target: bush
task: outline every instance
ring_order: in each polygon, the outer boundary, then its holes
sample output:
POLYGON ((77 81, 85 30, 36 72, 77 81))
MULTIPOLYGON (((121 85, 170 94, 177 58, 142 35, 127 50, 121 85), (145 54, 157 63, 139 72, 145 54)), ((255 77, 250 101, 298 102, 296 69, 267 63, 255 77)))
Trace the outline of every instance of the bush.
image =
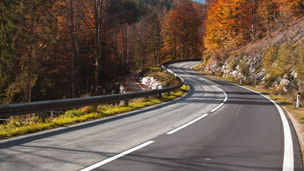
POLYGON ((277 68, 274 70, 275 74, 275 75, 282 76, 286 73, 289 72, 292 67, 293 52, 293 49, 289 44, 285 43, 281 45, 278 52, 278 57, 276 62, 277 64, 277 68))
POLYGON ((290 73, 291 69, 293 66, 293 57, 294 55, 292 46, 286 43, 283 43, 285 44, 271 46, 270 48, 266 49, 263 58, 263 63, 265 70, 265 74, 267 75, 266 80, 266 87, 270 87, 273 82, 279 77, 283 77, 286 73, 290 73))
POLYGON ((272 46, 268 48, 265 51, 263 58, 263 63, 265 70, 266 74, 270 74, 273 68, 272 68, 274 63, 276 60, 278 52, 278 48, 280 47, 277 46, 272 46))
POLYGON ((298 51, 297 50, 297 55, 295 67, 298 74, 298 77, 300 81, 304 81, 304 46, 302 45, 300 45, 298 51))
POLYGON ((235 55, 231 55, 227 60, 228 66, 229 66, 231 70, 235 70, 237 65, 238 65, 239 61, 239 57, 235 55))
POLYGON ((240 62, 240 71, 244 76, 248 76, 249 72, 249 67, 247 63, 248 62, 247 58, 243 58, 240 62))

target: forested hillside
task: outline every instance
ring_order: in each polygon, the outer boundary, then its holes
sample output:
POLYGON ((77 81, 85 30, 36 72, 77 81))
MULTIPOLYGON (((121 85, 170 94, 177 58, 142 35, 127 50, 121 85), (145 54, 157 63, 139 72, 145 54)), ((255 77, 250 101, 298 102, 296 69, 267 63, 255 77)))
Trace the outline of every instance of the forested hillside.
POLYGON ((209 0, 207 9, 208 13, 205 22, 206 31, 204 37, 204 44, 206 48, 203 56, 202 69, 207 72, 221 76, 228 77, 246 83, 260 85, 266 88, 270 88, 279 93, 295 90, 303 90, 304 72, 304 58, 303 54, 304 41, 303 34, 304 30, 303 23, 304 5, 302 0, 254 0, 250 1, 246 0, 209 0))
POLYGON ((237 79, 250 83, 261 84, 267 87, 275 87, 288 80, 290 84, 282 88, 285 92, 290 88, 295 89, 303 87, 304 69, 302 64, 304 63, 302 33, 301 29, 295 29, 295 24, 301 28, 304 9, 303 0, 209 0, 196 2, 189 0, 58 0, 51 1, 33 0, 2 0, 0 4, 0 45, 1 49, 0 58, 0 104, 24 102, 105 94, 107 86, 124 77, 131 72, 141 71, 150 66, 172 59, 195 58, 202 58, 202 68, 207 72, 237 79))
POLYGON ((107 83, 130 72, 141 70, 148 66, 158 64, 162 61, 178 58, 200 57, 203 47, 202 36, 204 32, 203 22, 205 14, 205 4, 195 3, 189 0, 104 0, 55 0, 51 1, 35 0, 1 0, 0 5, 0 104, 4 104, 62 98, 77 97, 87 95, 95 95, 102 94, 107 83))

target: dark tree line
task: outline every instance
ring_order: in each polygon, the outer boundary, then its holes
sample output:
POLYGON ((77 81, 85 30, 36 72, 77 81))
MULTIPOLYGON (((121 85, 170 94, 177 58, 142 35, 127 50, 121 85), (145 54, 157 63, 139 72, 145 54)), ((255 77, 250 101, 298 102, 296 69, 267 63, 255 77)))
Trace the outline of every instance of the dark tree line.
MULTIPOLYGON (((167 45, 164 40, 167 33, 163 31, 168 12, 176 10, 177 3, 189 3, 197 12, 204 9, 189 0, 177 0, 53 0, 49 1, 37 0, 1 0, 0 6, 0 104, 16 103, 50 99, 76 97, 90 95, 102 94, 106 84, 115 78, 137 70, 141 70, 148 66, 158 64, 167 59, 169 54, 165 50, 167 45)), ((198 45, 196 50, 190 50, 190 39, 185 51, 194 52, 199 56, 200 51, 198 45)), ((202 23, 193 23, 196 28, 200 27, 202 23)), ((201 28, 195 31, 201 33, 201 28)), ((195 40, 199 46, 200 40, 195 40)), ((200 20, 203 16, 197 16, 200 20)))

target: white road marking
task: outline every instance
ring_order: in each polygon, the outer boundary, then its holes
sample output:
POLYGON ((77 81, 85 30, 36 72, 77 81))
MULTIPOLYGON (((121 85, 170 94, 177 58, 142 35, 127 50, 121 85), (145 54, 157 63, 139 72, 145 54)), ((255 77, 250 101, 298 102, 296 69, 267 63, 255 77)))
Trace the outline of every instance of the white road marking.
POLYGON ((223 91, 223 92, 226 98, 227 97, 228 97, 226 93, 226 92, 223 91))
POLYGON ((130 153, 140 149, 153 143, 155 142, 153 141, 150 141, 146 142, 142 144, 130 149, 118 154, 114 156, 101 161, 90 166, 80 170, 81 171, 90 171, 97 168, 110 162, 117 159, 122 157, 130 153))
POLYGON ((210 111, 213 112, 214 112, 220 108, 225 104, 223 103, 222 103, 215 108, 210 111))
MULTIPOLYGON (((294 169, 294 159, 293 142, 292 138, 291 131, 289 124, 284 112, 280 106, 274 101, 268 97, 260 93, 245 87, 232 83, 233 84, 240 87, 247 89, 250 91, 254 92, 264 97, 273 103, 276 107, 278 111, 279 112, 283 127, 284 139, 284 153, 283 160, 282 171, 293 171, 294 169)), ((225 102, 226 102, 228 97, 226 93, 221 89, 220 88, 218 89, 222 90, 226 97, 224 101, 225 102)), ((223 103, 211 111, 212 112, 216 110, 222 106, 223 104, 223 103)))
POLYGON ((207 114, 205 114, 201 116, 183 125, 167 133, 165 133, 169 135, 174 133, 192 124, 200 120, 201 119, 202 119, 207 116, 209 115, 207 114))
MULTIPOLYGON (((283 160, 282 171, 293 171, 294 169, 294 153, 293 142, 292 138, 291 131, 288 121, 284 112, 280 106, 274 101, 267 96, 255 91, 250 89, 246 87, 241 86, 237 84, 231 83, 231 84, 244 88, 248 90, 256 93, 264 97, 273 103, 279 112, 283 127, 284 139, 284 153, 283 160)), ((226 102, 228 97, 226 93, 222 90, 226 97, 224 101, 224 103, 226 102)), ((219 106, 216 108, 215 109, 219 108, 219 106)), ((220 105, 221 106, 223 103, 220 105)))
POLYGON ((223 102, 225 103, 227 100, 227 96, 226 96, 223 102))
POLYGON ((171 74, 173 74, 173 71, 169 69, 166 70, 171 74))
POLYGON ((283 127, 284 139, 284 151, 283 162, 282 171, 293 171, 294 169, 294 158, 293 143, 290 126, 284 112, 280 106, 274 101, 267 96, 262 94, 258 92, 242 86, 235 84, 236 85, 240 87, 242 87, 248 90, 256 93, 264 97, 273 103, 279 112, 283 127))
POLYGON ((225 96, 225 98, 223 102, 225 103, 228 99, 228 97, 226 93, 226 92, 221 89, 223 93, 225 96))
MULTIPOLYGON (((215 87, 221 91, 222 91, 225 96, 223 103, 225 103, 228 99, 228 97, 225 91, 222 89, 214 85, 215 87)), ((216 111, 214 110, 215 111, 210 111, 212 112, 216 111)), ((217 109, 216 108, 216 110, 217 110, 217 109)))

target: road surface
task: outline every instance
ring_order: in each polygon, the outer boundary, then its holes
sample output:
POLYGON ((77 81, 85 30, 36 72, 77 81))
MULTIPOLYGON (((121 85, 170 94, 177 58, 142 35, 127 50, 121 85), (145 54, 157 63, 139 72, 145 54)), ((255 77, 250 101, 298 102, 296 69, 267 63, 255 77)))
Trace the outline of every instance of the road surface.
POLYGON ((221 170, 303 170, 299 145, 295 132, 291 124, 272 102, 258 94, 241 87, 221 81, 205 77, 194 72, 191 68, 199 62, 182 62, 169 65, 170 69, 184 78, 190 87, 189 94, 177 100, 138 111, 68 127, 22 137, 0 143, 0 170, 93 170, 221 170))

